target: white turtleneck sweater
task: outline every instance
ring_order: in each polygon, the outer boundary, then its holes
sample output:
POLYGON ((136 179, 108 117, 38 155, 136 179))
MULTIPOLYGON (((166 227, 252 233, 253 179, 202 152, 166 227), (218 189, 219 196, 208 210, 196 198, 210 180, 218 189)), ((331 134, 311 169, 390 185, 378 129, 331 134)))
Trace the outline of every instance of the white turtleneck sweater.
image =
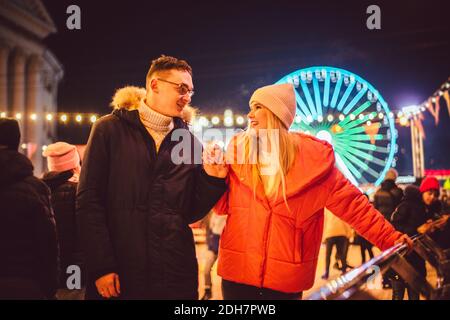
POLYGON ((161 144, 166 135, 172 130, 174 126, 173 122, 173 118, 164 115, 157 112, 152 109, 142 100, 138 108, 139 116, 142 123, 154 140, 156 147, 156 151, 158 152, 161 144))

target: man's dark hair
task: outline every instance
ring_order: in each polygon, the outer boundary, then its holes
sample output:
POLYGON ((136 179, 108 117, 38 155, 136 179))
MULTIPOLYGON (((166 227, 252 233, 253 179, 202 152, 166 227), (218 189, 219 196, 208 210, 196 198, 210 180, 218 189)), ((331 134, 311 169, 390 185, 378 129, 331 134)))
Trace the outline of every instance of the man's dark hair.
POLYGON ((185 60, 181 60, 174 57, 162 55, 160 57, 152 61, 150 68, 147 74, 147 82, 155 72, 168 71, 175 69, 181 71, 187 71, 192 77, 192 68, 185 60))

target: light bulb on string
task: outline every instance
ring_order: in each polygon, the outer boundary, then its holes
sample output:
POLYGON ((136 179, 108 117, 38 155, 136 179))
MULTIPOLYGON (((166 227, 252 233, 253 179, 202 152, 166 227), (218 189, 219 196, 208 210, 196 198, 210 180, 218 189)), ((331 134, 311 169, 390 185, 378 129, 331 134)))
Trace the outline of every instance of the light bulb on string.
POLYGON ((236 123, 239 125, 243 125, 245 121, 244 117, 240 116, 239 115, 236 119, 236 123))
POLYGON ((211 119, 212 124, 217 125, 218 125, 220 121, 219 117, 215 116, 211 119))

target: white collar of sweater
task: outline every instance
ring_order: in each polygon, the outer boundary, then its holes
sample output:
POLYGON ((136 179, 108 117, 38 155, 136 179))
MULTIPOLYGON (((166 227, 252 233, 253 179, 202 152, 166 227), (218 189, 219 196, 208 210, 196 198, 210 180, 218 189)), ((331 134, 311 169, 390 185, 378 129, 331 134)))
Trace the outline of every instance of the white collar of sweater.
POLYGON ((138 109, 139 115, 142 122, 146 128, 151 129, 155 131, 162 132, 166 132, 170 131, 173 127, 173 118, 162 114, 152 109, 146 104, 144 100, 141 100, 138 109))

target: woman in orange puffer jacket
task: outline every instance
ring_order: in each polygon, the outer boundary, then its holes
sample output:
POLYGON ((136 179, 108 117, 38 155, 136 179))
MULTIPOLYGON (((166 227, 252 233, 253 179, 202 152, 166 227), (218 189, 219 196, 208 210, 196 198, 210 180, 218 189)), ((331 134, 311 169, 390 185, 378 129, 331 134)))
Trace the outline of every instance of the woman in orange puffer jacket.
POLYGON ((411 243, 408 237, 396 231, 384 217, 370 205, 366 197, 335 168, 335 160, 332 145, 306 134, 287 132, 295 117, 296 103, 294 89, 290 83, 263 87, 255 91, 250 100, 249 129, 233 137, 226 152, 226 161, 229 169, 228 180, 229 189, 214 207, 215 213, 228 215, 227 223, 222 235, 219 252, 218 273, 223 279, 222 286, 224 299, 299 299, 303 291, 313 287, 322 234, 325 207, 350 225, 360 234, 383 250, 401 241, 411 243))

